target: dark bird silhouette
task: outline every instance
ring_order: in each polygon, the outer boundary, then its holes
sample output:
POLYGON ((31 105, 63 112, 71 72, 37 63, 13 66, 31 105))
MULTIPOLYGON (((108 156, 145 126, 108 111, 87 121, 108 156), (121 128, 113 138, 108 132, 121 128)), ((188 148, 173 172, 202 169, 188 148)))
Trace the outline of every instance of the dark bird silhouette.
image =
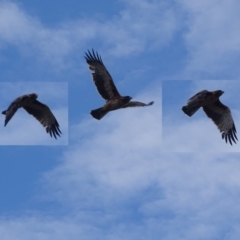
POLYGON ((30 114, 34 116, 46 129, 46 132, 50 134, 51 138, 53 135, 57 140, 57 136, 60 136, 61 132, 59 128, 59 125, 55 117, 48 106, 36 100, 38 96, 34 93, 30 94, 29 94, 21 96, 17 98, 9 105, 8 109, 2 112, 2 114, 6 115, 5 119, 5 123, 4 126, 6 126, 18 109, 22 107, 24 109, 30 114))
POLYGON ((200 107, 202 107, 207 116, 212 119, 212 120, 218 128, 222 134, 222 139, 225 139, 226 143, 229 141, 232 146, 232 140, 235 144, 237 139, 236 133, 237 133, 230 109, 226 106, 220 102, 219 98, 224 92, 220 90, 215 91, 211 92, 206 90, 203 90, 196 94, 188 100, 187 105, 182 107, 183 112, 189 116, 191 117, 200 107))
POLYGON ((93 110, 90 112, 92 116, 96 119, 100 120, 103 117, 110 111, 111 111, 123 108, 132 107, 137 107, 141 106, 143 107, 152 105, 154 103, 153 101, 147 104, 140 102, 134 101, 130 101, 132 98, 129 96, 121 96, 118 91, 115 85, 111 76, 104 65, 100 55, 99 56, 97 52, 95 53, 93 49, 91 53, 88 49, 88 53, 85 53, 85 58, 90 70, 93 71, 92 74, 93 80, 97 89, 99 93, 106 101, 105 105, 103 107, 93 110))

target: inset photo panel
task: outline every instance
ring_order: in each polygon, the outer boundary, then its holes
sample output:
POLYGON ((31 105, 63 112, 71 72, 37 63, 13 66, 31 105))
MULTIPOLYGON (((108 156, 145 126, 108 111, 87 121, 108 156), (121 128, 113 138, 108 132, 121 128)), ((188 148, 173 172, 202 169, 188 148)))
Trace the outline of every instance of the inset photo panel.
POLYGON ((238 142, 240 127, 240 110, 239 108, 240 96, 239 92, 240 88, 240 81, 226 80, 205 80, 199 81, 181 80, 175 81, 163 81, 162 88, 162 143, 163 151, 172 152, 212 152, 216 151, 227 152, 240 152, 240 142, 238 142))
POLYGON ((17 83, 5 82, 0 82, 0 102, 1 118, 2 124, 0 124, 0 145, 68 145, 68 82, 21 82, 17 83))

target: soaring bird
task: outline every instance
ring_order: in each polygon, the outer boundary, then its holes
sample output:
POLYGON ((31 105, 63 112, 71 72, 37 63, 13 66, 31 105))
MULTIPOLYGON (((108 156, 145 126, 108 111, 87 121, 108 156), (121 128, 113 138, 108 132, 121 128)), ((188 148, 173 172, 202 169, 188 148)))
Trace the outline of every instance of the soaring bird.
POLYGON ((93 117, 98 120, 99 120, 103 117, 110 111, 111 111, 123 108, 132 107, 136 107, 143 106, 143 107, 152 105, 154 102, 152 101, 147 104, 141 102, 133 101, 129 101, 133 98, 129 96, 121 96, 118 91, 115 85, 111 76, 108 71, 104 65, 100 55, 99 56, 97 52, 95 53, 93 49, 91 53, 88 49, 88 53, 85 53, 85 59, 89 66, 89 68, 92 72, 92 74, 93 80, 98 91, 102 98, 106 100, 106 102, 104 106, 100 108, 93 110, 90 112, 93 117))
POLYGON ((211 92, 206 90, 202 90, 189 99, 186 106, 183 106, 182 109, 184 113, 191 117, 200 107, 202 107, 207 116, 212 119, 212 120, 218 128, 222 134, 222 139, 225 139, 226 144, 228 140, 232 146, 232 140, 235 144, 237 139, 236 133, 237 133, 230 109, 226 106, 220 102, 219 98, 224 92, 221 90, 213 91, 211 92))
POLYGON ((33 94, 28 94, 21 96, 17 98, 11 103, 7 109, 2 112, 6 117, 5 118, 5 122, 4 126, 8 125, 7 124, 16 112, 21 107, 26 110, 29 114, 33 115, 45 128, 46 126, 46 132, 50 134, 51 138, 53 135, 57 140, 57 136, 60 136, 61 132, 59 128, 59 125, 55 117, 48 106, 36 100, 38 96, 36 93, 31 93, 33 94))

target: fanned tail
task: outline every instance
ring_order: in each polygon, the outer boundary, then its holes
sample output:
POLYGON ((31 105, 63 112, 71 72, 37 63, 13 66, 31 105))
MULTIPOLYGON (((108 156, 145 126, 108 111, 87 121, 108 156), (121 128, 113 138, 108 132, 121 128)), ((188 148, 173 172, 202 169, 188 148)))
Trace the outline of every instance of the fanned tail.
POLYGON ((90 113, 93 117, 94 118, 98 120, 99 120, 105 116, 108 112, 104 111, 102 107, 91 111, 90 113))
POLYGON ((182 109, 183 112, 187 115, 191 117, 201 106, 196 106, 186 105, 188 106, 183 106, 182 109))

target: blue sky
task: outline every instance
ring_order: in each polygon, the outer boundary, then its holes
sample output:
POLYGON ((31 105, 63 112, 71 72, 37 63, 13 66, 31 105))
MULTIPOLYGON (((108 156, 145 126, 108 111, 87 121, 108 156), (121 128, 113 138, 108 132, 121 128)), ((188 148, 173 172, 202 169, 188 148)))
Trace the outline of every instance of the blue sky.
POLYGON ((43 128, 34 118, 19 110, 6 128, 2 127, 5 119, 2 115, 0 173, 0 235, 3 240, 18 239, 22 240, 43 239, 105 239, 109 240, 130 239, 221 239, 234 240, 240 238, 239 215, 239 204, 240 190, 238 144, 231 146, 223 141, 217 128, 201 111, 191 118, 182 113, 181 108, 193 94, 203 89, 215 90, 220 89, 225 92, 221 97, 222 102, 231 108, 237 130, 240 117, 238 106, 240 44, 239 1, 235 0, 206 0, 195 2, 188 0, 163 1, 159 0, 107 1, 56 1, 4 1, 0 2, 0 90, 1 108, 5 109, 13 99, 30 91, 38 93, 40 101, 50 106, 59 121, 63 134, 60 140, 51 139, 45 132, 43 128), (146 108, 124 109, 110 113, 100 121, 94 120, 88 112, 104 104, 93 85, 90 72, 84 58, 84 53, 92 48, 98 51, 112 76, 120 93, 144 102, 155 101, 154 105, 146 108))

